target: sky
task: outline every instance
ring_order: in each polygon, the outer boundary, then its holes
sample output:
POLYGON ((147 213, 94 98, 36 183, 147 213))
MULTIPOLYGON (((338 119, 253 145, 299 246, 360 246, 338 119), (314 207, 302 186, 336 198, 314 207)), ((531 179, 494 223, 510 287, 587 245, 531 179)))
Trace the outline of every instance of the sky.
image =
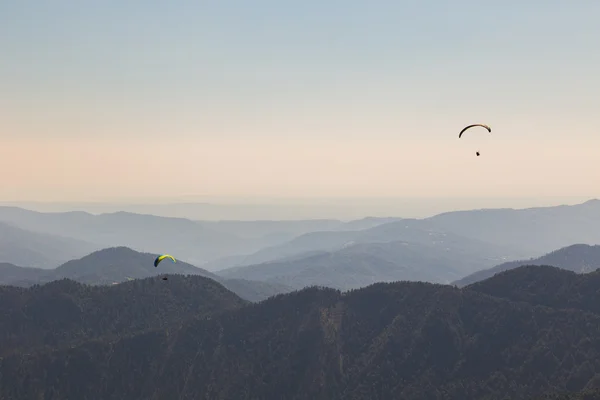
POLYGON ((199 196, 238 198, 429 198, 600 197, 600 23, 599 0, 457 1, 259 0, 183 1, 4 0, 0 2, 0 201, 95 201, 106 199, 199 196), (475 127, 458 140, 458 132, 470 123, 490 124, 493 133, 475 127))

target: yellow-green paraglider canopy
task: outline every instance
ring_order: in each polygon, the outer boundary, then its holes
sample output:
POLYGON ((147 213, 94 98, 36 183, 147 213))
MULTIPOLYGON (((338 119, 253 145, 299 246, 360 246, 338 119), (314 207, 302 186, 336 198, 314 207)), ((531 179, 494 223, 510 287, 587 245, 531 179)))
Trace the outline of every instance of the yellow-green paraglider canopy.
POLYGON ((166 258, 170 258, 173 262, 176 262, 176 259, 172 256, 168 254, 162 254, 164 255, 160 255, 155 259, 154 264, 154 266, 157 267, 160 262, 166 258))

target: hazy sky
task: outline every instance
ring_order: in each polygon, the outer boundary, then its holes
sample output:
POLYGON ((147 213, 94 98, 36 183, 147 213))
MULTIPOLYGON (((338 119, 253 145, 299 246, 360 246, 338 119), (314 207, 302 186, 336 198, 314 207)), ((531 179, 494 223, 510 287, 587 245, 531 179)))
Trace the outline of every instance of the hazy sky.
POLYGON ((600 196, 600 0, 465 1, 249 0, 228 1, 2 0, 0 4, 0 200, 81 200, 101 198, 196 195, 227 196, 408 196, 600 196), (476 121, 490 124, 493 133, 475 129, 457 139, 460 128, 476 121))

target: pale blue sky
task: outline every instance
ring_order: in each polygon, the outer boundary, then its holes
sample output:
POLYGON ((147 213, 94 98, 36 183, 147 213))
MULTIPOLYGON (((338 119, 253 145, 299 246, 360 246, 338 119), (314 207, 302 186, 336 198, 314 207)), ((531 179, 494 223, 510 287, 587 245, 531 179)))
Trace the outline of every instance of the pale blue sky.
POLYGON ((495 196, 508 192, 533 196, 556 195, 599 195, 600 100, 600 0, 459 1, 240 1, 64 1, 4 0, 0 2, 0 136, 11 155, 0 160, 0 178, 12 184, 0 190, 0 197, 8 199, 56 198, 79 199, 108 193, 115 197, 152 195, 158 179, 169 192, 179 195, 312 196, 441 196, 495 196), (481 121, 493 126, 493 135, 473 135, 467 145, 455 139, 462 125, 481 121), (473 158, 474 149, 485 137, 486 157, 473 158), (456 179, 456 171, 471 171, 456 179))

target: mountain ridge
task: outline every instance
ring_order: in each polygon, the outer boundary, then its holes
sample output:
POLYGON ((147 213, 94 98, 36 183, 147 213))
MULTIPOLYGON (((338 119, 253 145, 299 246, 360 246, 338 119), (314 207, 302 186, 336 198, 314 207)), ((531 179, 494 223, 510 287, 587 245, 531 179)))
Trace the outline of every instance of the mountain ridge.
MULTIPOLYGON (((0 377, 0 397, 35 398, 43 394, 72 398, 76 393, 91 400, 108 398, 113 394, 133 399, 169 398, 174 394, 182 398, 248 399, 253 398, 356 400, 397 398, 462 400, 470 398, 527 400, 551 391, 577 392, 588 389, 596 379, 600 351, 591 339, 600 325, 600 315, 576 309, 560 309, 501 298, 471 290, 436 284, 413 282, 378 283, 343 293, 333 289, 313 287, 273 297, 260 303, 231 309, 207 319, 192 319, 167 331, 154 329, 109 341, 97 340, 80 343, 73 347, 28 354, 13 354, 0 360, 0 368, 7 372, 0 377), (55 371, 51 376, 40 374, 44 370, 55 371), (37 380, 27 380, 26 376, 38 376, 37 380), (92 373, 79 373, 84 368, 92 373)), ((538 269, 537 275, 545 275, 545 269, 538 269)))
POLYGON ((46 269, 55 267, 75 257, 82 256, 97 249, 95 245, 79 239, 31 231, 6 222, 0 221, 0 262, 5 262, 20 265, 26 265, 46 269))
POLYGON ((107 285, 121 283, 131 280, 149 278, 169 274, 180 274, 197 275, 212 279, 239 294, 246 300, 253 301, 259 301, 276 294, 293 290, 282 285, 239 279, 228 280, 180 260, 173 264, 170 260, 163 261, 157 268, 152 265, 156 254, 141 253, 124 246, 119 246, 99 250, 91 253, 79 259, 69 261, 54 269, 45 270, 21 267, 9 264, 0 264, 0 284, 22 286, 27 287, 37 284, 42 284, 61 279, 70 279, 81 283, 95 285, 107 285))
POLYGON ((151 329, 163 329, 182 320, 211 315, 224 310, 244 306, 246 302, 214 280, 199 275, 184 277, 180 275, 170 275, 168 283, 155 277, 126 282, 116 286, 95 286, 83 284, 69 279, 60 279, 27 288, 20 288, 12 286, 0 286, 0 303, 6 312, 0 313, 1 355, 20 350, 30 352, 35 348, 62 346, 103 337, 115 337, 151 329), (18 332, 7 331, 8 326, 18 326, 18 332), (136 293, 132 298, 128 293, 136 293))
POLYGON ((526 260, 521 260, 511 261, 497 265, 491 268, 477 271, 451 283, 454 285, 461 287, 489 278, 500 272, 512 269, 524 265, 550 265, 579 273, 583 273, 590 272, 600 267, 600 245, 574 244, 550 252, 539 257, 526 260))
POLYGON ((296 289, 316 285, 345 290, 367 286, 376 282, 405 281, 426 281, 434 283, 447 283, 469 270, 474 270, 487 260, 480 258, 474 258, 466 263, 462 254, 449 248, 436 249, 425 245, 397 241, 384 243, 363 243, 353 244, 335 251, 315 251, 304 257, 298 256, 288 258, 281 261, 273 261, 260 264, 232 268, 215 272, 221 276, 227 278, 240 278, 288 285, 296 289))

